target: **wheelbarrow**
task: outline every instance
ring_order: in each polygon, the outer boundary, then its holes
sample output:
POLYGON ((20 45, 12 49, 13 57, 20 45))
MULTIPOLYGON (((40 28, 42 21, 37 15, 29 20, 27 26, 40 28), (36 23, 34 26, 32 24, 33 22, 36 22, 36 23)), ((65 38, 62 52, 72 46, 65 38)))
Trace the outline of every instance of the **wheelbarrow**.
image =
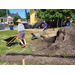
POLYGON ((44 36, 39 33, 32 33, 31 32, 32 36, 31 40, 38 39, 40 38, 38 37, 41 37, 46 38, 44 36))
POLYGON ((17 39, 18 35, 18 33, 16 36, 10 37, 7 39, 4 40, 7 42, 6 46, 7 46, 16 39, 17 39))

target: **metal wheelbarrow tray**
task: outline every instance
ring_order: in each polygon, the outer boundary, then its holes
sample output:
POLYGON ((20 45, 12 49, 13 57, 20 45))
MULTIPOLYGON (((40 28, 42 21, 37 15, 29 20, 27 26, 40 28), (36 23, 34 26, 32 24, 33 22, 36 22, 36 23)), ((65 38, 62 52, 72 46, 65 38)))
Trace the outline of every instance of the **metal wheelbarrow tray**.
POLYGON ((31 40, 38 39, 40 38, 38 37, 41 37, 46 38, 39 33, 32 33, 31 32, 32 36, 31 40))

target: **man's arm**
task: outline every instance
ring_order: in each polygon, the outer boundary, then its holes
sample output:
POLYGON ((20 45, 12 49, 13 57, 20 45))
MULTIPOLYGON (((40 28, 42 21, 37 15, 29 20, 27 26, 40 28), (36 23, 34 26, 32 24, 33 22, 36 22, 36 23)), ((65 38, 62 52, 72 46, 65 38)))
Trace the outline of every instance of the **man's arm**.
POLYGON ((44 29, 48 27, 46 26, 45 26, 44 29))
POLYGON ((12 24, 7 24, 10 25, 12 24))
POLYGON ((20 26, 18 24, 18 32, 17 32, 19 35, 20 26))
POLYGON ((19 32, 16 33, 19 34, 19 32))
POLYGON ((47 22, 44 28, 44 29, 47 28, 47 22))

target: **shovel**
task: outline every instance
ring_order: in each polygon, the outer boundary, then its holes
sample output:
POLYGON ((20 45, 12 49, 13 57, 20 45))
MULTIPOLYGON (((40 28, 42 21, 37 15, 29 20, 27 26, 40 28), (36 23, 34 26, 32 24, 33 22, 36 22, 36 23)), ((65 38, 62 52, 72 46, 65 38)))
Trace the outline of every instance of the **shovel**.
MULTIPOLYGON (((19 34, 15 35, 17 36, 11 37, 9 38, 12 38, 6 45, 6 46, 10 43, 16 39, 17 39, 19 34)), ((8 39, 7 39, 4 41, 8 41, 9 37, 8 39)))

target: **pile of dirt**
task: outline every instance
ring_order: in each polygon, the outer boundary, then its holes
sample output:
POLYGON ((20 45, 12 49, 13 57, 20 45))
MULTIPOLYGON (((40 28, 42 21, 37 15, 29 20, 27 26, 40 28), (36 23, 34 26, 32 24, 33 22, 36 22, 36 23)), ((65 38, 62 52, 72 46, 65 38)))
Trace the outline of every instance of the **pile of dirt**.
POLYGON ((59 29, 56 36, 48 38, 42 39, 38 40, 40 41, 35 41, 31 42, 32 45, 31 46, 34 50, 33 49, 34 53, 35 54, 27 54, 29 55, 26 54, 22 55, 24 54, 19 55, 15 55, 17 54, 14 55, 10 54, 11 55, 5 54, 0 57, 0 60, 11 61, 20 61, 21 63, 22 59, 25 59, 28 63, 35 64, 40 64, 38 63, 47 64, 74 64, 75 66, 75 27, 63 27, 59 29), (39 55, 34 55, 37 54, 39 55), (66 58, 63 58, 64 57, 66 58))
POLYGON ((51 51, 53 55, 60 54, 58 55, 62 55, 67 52, 67 55, 75 55, 75 27, 63 27, 59 29, 56 36, 50 38, 46 38, 42 40, 37 41, 32 43, 33 45, 34 46, 39 47, 40 42, 42 44, 46 43, 44 44, 46 45, 42 45, 40 50, 37 51, 41 51, 42 48, 42 53, 44 50, 44 54, 49 54, 51 51), (37 46, 37 44, 38 44, 38 45, 37 46))
POLYGON ((62 28, 58 30, 57 35, 55 41, 52 45, 45 49, 54 51, 54 54, 58 54, 57 53, 61 55, 65 53, 66 51, 67 53, 67 55, 75 55, 75 27, 62 27, 62 28))

